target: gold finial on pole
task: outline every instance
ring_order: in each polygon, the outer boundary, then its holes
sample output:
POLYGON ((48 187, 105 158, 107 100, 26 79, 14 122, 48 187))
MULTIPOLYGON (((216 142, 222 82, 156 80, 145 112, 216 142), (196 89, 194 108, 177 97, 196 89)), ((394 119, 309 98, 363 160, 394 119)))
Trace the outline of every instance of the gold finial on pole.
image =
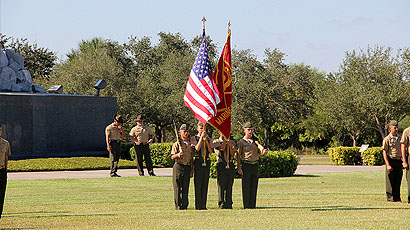
POLYGON ((204 16, 202 20, 203 24, 203 28, 205 29, 205 25, 206 19, 204 16))
POLYGON ((231 24, 229 19, 228 26, 228 34, 230 31, 230 26, 231 24))

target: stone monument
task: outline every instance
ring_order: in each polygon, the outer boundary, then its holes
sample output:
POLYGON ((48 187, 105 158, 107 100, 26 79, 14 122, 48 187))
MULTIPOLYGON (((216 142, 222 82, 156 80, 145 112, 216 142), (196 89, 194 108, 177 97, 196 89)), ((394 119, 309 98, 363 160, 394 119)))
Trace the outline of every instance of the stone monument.
MULTIPOLYGON (((53 93, 47 93, 46 89, 33 84, 30 72, 24 69, 24 58, 8 48, 4 53, 0 48, 0 125, 3 131, 3 137, 10 141, 12 154, 9 159, 18 159, 52 157, 65 157, 99 155, 107 155, 105 139, 105 127, 112 122, 117 110, 117 99, 112 97, 101 97, 86 95, 72 95, 53 93)), ((92 82, 89 87, 93 87, 92 82)))
POLYGON ((37 85, 33 85, 33 83, 30 72, 24 69, 24 58, 10 49, 6 49, 4 53, 0 48, 0 91, 5 92, 27 92, 42 93, 46 93, 46 89, 41 87, 37 85))

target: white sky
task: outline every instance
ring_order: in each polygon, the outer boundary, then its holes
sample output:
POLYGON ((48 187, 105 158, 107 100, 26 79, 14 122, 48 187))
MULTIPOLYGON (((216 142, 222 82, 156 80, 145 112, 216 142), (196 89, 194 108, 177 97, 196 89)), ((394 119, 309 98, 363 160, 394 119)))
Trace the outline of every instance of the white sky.
POLYGON ((71 49, 75 49, 80 41, 97 37, 112 39, 121 43, 126 42, 131 35, 138 37, 148 36, 157 41, 157 32, 181 33, 185 39, 190 40, 202 32, 202 16, 207 17, 206 32, 216 42, 221 51, 227 35, 227 24, 230 19, 232 32, 231 43, 232 47, 238 49, 252 49, 261 61, 265 48, 277 48, 286 54, 285 63, 304 63, 326 72, 333 72, 337 71, 347 51, 362 49, 376 45, 389 46, 394 49, 410 47, 410 0, 345 0, 341 1, 323 0, 256 0, 252 1, 246 0, 227 1, 221 0, 198 1, 192 0, 171 1, 167 0, 146 0, 142 1, 120 0, 114 1, 98 0, 0 0, 0 33, 17 38, 27 38, 31 43, 35 42, 40 46, 55 52, 61 60, 71 49))

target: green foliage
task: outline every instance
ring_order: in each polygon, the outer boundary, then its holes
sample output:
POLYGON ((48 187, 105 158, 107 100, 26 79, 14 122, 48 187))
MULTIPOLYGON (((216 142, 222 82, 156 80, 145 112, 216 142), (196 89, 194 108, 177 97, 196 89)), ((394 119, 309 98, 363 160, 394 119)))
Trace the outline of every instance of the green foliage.
POLYGON ((335 74, 329 74, 324 80, 323 84, 319 85, 316 92, 316 100, 312 105, 315 109, 314 116, 317 116, 320 121, 317 125, 312 127, 312 129, 326 129, 331 131, 336 135, 340 145, 343 145, 343 136, 350 138, 353 146, 359 145, 358 141, 369 139, 362 136, 373 136, 368 131, 377 132, 380 139, 388 134, 388 123, 390 119, 402 120, 404 116, 410 113, 410 104, 406 102, 410 101, 410 94, 406 93, 410 90, 409 78, 410 64, 410 49, 399 49, 395 55, 390 47, 375 46, 374 48, 369 47, 365 50, 347 52, 339 71, 335 74))
POLYGON ((171 152, 172 144, 174 143, 154 143, 150 145, 152 161, 153 161, 153 165, 159 167, 172 167, 174 163, 174 162, 171 158, 171 152))
POLYGON ((362 161, 360 153, 359 154, 360 147, 336 147, 332 148, 328 148, 328 154, 332 162, 338 165, 358 165, 362 164, 362 161))
POLYGON ((275 177, 279 177, 292 176, 295 172, 298 164, 298 160, 296 155, 292 152, 288 150, 284 151, 272 151, 268 152, 265 156, 261 156, 259 162, 259 173, 260 177, 264 178, 275 177))
POLYGON ((121 142, 121 151, 120 158, 123 159, 131 160, 135 160, 135 156, 132 155, 131 148, 133 149, 133 142, 121 142))
MULTIPOLYGON (((260 156, 259 163, 259 174, 261 178, 280 177, 291 176, 295 173, 298 163, 298 159, 296 155, 292 152, 288 150, 284 151, 272 151, 268 152, 265 156, 260 156)), ((216 172, 217 163, 215 154, 212 154, 210 158, 211 160, 210 176, 213 178, 217 178, 217 170, 216 172)), ((234 157, 233 161, 235 169, 237 169, 237 161, 234 157)))
MULTIPOLYGON (((174 143, 154 143, 150 145, 150 152, 153 165, 153 166, 158 167, 172 167, 174 162, 171 158, 171 152, 172 144, 174 143)), ((124 150, 122 148, 122 153, 127 152, 130 157, 130 160, 135 161, 135 151, 133 143, 123 143, 121 148, 125 147, 124 150)))
POLYGON ((375 165, 382 165, 385 163, 383 157, 383 152, 382 147, 371 147, 362 152, 361 155, 363 162, 364 165, 374 166, 375 165))
MULTIPOLYGON (((217 176, 217 163, 218 163, 216 159, 216 154, 211 154, 210 157, 211 162, 210 171, 210 177, 212 178, 216 178, 217 176)), ((236 164, 235 167, 236 169, 236 164)))

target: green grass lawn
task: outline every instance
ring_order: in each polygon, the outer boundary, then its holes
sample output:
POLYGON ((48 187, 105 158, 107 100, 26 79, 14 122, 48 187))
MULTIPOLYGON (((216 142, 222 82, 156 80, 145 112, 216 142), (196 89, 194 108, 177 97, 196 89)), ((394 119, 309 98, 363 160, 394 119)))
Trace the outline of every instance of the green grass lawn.
MULTIPOLYGON (((260 178, 256 210, 242 210, 241 179, 235 180, 233 197, 234 201, 234 210, 217 210, 217 193, 216 180, 210 179, 208 198, 208 211, 194 211, 194 200, 193 179, 191 183, 189 197, 189 209, 185 211, 174 211, 172 182, 170 177, 134 177, 86 179, 30 180, 12 180, 8 182, 4 212, 0 224, 0 229, 408 229, 409 225, 407 217, 410 210, 408 203, 390 203, 385 201, 384 172, 353 172, 349 173, 335 173, 304 175, 284 178, 260 178)), ((407 197, 406 184, 403 180, 402 193, 403 200, 407 197)))
MULTIPOLYGON (((110 169, 110 162, 109 158, 105 157, 71 157, 69 158, 43 158, 37 159, 15 160, 9 160, 8 171, 12 172, 21 171, 47 171, 70 170, 89 170, 110 169)), ((136 161, 132 161, 120 159, 119 168, 137 168, 137 164, 136 161)))
POLYGON ((300 155, 299 157, 300 159, 299 164, 304 165, 334 165, 331 161, 328 155, 300 155))
MULTIPOLYGON (((72 157, 70 158, 45 158, 37 159, 17 160, 13 160, 9 161, 8 171, 12 172, 21 171, 47 171, 70 170, 88 170, 109 169, 110 161, 109 163, 109 158, 103 157, 72 157)), ((332 165, 328 155, 302 155, 299 164, 306 165, 332 165)), ((135 161, 132 161, 121 159, 119 165, 120 168, 137 168, 137 165, 135 161)))

